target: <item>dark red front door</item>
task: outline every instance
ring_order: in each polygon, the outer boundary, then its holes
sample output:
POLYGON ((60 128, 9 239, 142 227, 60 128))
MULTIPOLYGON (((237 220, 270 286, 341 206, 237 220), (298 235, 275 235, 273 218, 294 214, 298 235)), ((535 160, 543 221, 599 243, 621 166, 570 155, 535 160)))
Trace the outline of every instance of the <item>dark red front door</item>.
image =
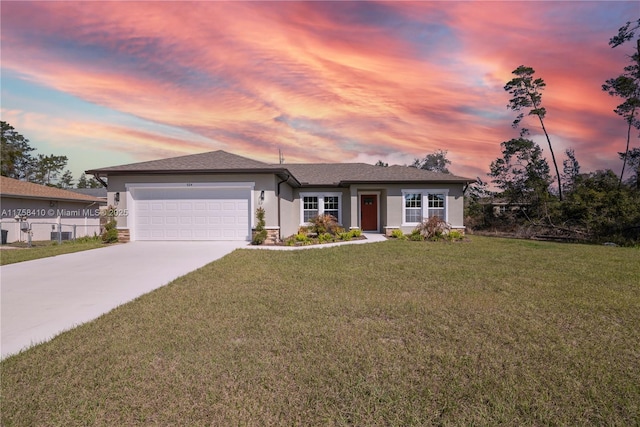
POLYGON ((361 214, 361 229, 364 231, 378 231, 378 220, 377 216, 378 212, 377 203, 377 195, 361 195, 361 204, 360 208, 361 214))

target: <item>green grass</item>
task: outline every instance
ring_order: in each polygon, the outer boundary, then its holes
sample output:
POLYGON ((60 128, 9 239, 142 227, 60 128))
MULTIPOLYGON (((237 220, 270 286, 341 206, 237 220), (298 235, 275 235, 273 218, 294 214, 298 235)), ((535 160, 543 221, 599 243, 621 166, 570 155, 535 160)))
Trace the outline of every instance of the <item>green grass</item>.
POLYGON ((399 426, 422 425, 636 425, 640 424, 640 250, 636 249, 523 241, 472 236, 470 242, 450 244, 401 241, 287 252, 240 250, 79 328, 2 362, 2 425, 72 426, 77 425, 390 425, 399 426))
POLYGON ((64 254, 94 249, 107 246, 98 238, 85 238, 74 241, 65 241, 59 244, 55 241, 38 241, 32 242, 32 247, 29 248, 25 242, 8 244, 4 246, 11 246, 19 249, 0 249, 0 265, 4 265, 64 254))

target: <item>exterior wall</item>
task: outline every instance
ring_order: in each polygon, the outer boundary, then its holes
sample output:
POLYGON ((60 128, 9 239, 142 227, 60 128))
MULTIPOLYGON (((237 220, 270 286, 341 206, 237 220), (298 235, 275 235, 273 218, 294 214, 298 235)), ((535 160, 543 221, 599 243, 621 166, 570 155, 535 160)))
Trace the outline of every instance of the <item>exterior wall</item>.
MULTIPOLYGON (((230 182, 251 182, 255 183, 252 197, 251 228, 256 227, 255 208, 262 206, 265 210, 265 228, 270 229, 278 229, 278 210, 280 214, 280 236, 284 238, 297 232, 301 222, 301 193, 341 193, 341 223, 345 229, 360 228, 360 195, 366 192, 379 194, 379 231, 383 232, 387 229, 399 228, 406 233, 410 233, 414 226, 402 226, 404 201, 402 191, 408 189, 447 189, 447 221, 455 228, 464 228, 463 219, 463 184, 388 184, 352 185, 348 188, 336 187, 317 187, 293 188, 286 182, 280 183, 280 199, 277 194, 278 183, 282 180, 274 174, 205 174, 199 175, 175 174, 151 175, 117 175, 109 177, 108 205, 123 211, 127 209, 127 196, 126 183, 207 183, 230 182), (120 193, 119 203, 115 204, 114 195, 120 193), (264 190, 264 199, 261 201, 260 194, 264 190)), ((118 229, 129 229, 129 224, 127 214, 117 217, 118 229)))
POLYGON ((399 228, 405 233, 409 233, 413 230, 414 226, 402 226, 403 220, 403 205, 404 201, 402 191, 406 189, 425 189, 429 190, 442 189, 448 189, 447 202, 447 222, 454 228, 464 228, 464 224, 463 220, 464 214, 463 184, 441 184, 415 185, 410 184, 392 185, 388 186, 387 205, 387 219, 385 227, 392 228, 399 228))
POLYGON ((70 237, 73 238, 75 228, 75 237, 91 236, 100 234, 100 207, 97 203, 39 199, 32 199, 8 197, 0 197, 1 228, 8 231, 7 242, 27 241, 28 237, 26 233, 21 231, 20 223, 13 218, 17 215, 25 215, 32 231, 32 240, 51 240, 51 232, 60 230, 64 233, 70 233, 70 237))
POLYGON ((116 175, 108 177, 108 204, 124 214, 116 217, 119 229, 128 229, 130 225, 128 220, 127 193, 126 184, 139 183, 203 183, 236 182, 251 182, 255 184, 252 196, 253 211, 250 214, 252 228, 256 224, 255 209, 261 205, 265 210, 266 227, 277 227, 277 200, 276 191, 277 177, 272 174, 206 174, 198 175, 176 174, 150 175, 116 175), (118 203, 115 202, 115 193, 120 193, 118 203), (264 191, 264 200, 260 200, 261 191, 264 191))
POLYGON ((339 193, 341 196, 341 226, 348 230, 352 221, 349 189, 332 187, 306 187, 304 188, 293 188, 293 200, 290 206, 290 222, 285 223, 283 220, 283 237, 286 237, 296 233, 301 225, 301 206, 302 202, 301 193, 339 193))
MULTIPOLYGON (((299 227, 299 213, 296 209, 296 205, 299 210, 299 202, 294 197, 294 189, 286 183, 282 183, 280 187, 280 212, 281 224, 280 237, 283 239, 288 236, 295 234, 299 227)), ((273 224, 277 224, 277 220, 276 222, 273 224)))

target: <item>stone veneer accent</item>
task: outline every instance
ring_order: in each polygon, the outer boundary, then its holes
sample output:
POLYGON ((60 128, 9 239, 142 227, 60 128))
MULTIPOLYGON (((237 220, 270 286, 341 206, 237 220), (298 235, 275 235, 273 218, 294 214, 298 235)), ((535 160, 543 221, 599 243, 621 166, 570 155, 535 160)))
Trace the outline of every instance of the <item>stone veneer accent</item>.
MULTIPOLYGON (((266 245, 272 245, 278 243, 279 239, 279 228, 272 228, 264 227, 267 232, 267 236, 263 244, 266 245)), ((256 231, 255 229, 252 229, 252 242, 254 238, 255 237, 256 231)))
POLYGON ((121 243, 126 243, 130 241, 130 233, 129 229, 117 229, 118 233, 118 242, 121 243))

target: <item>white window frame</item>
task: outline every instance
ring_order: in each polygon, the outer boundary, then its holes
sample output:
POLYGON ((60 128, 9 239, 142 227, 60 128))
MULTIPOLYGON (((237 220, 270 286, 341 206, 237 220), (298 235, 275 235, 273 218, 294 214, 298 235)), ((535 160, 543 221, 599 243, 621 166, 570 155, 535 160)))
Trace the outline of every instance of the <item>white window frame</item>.
POLYGON ((342 193, 338 192, 303 192, 299 194, 300 204, 300 225, 303 226, 309 225, 309 223, 304 221, 304 197, 318 197, 318 215, 324 215, 325 197, 338 197, 338 217, 337 219, 339 224, 342 224, 342 193))
POLYGON ((448 189, 402 189, 402 226, 415 226, 419 224, 419 222, 406 222, 406 195, 411 194, 421 194, 421 219, 428 218, 427 214, 429 210, 429 203, 428 196, 431 194, 440 194, 444 195, 444 221, 448 223, 449 207, 448 195, 449 191, 448 189))

